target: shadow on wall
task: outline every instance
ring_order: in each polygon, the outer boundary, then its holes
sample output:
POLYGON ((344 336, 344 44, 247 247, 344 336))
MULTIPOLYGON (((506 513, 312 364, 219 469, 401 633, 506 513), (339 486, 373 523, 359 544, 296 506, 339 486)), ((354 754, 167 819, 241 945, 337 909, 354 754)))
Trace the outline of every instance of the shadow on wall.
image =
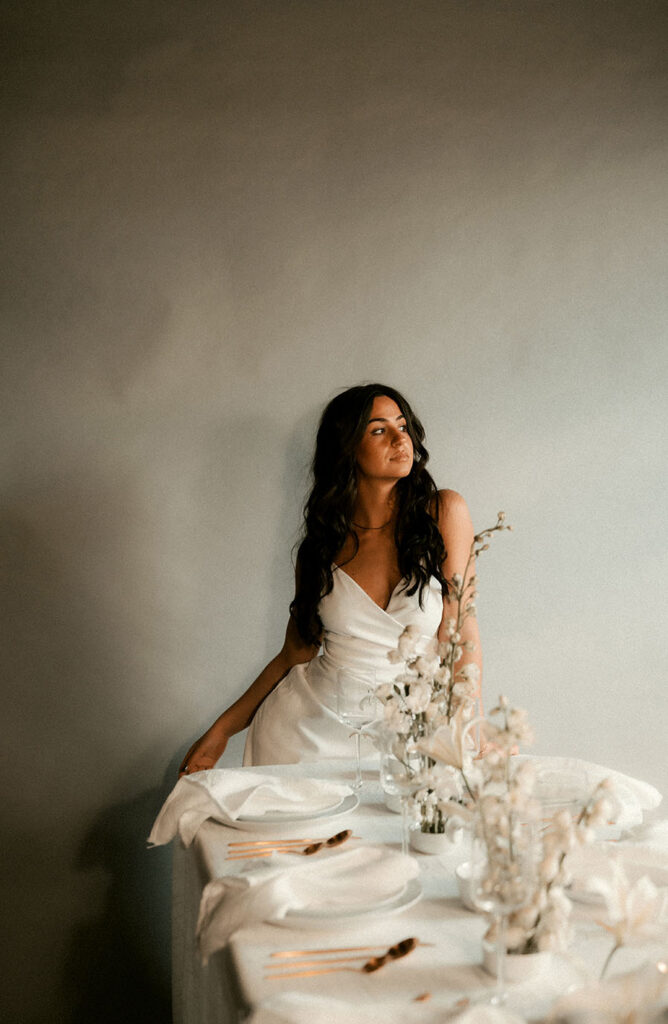
MULTIPOLYGON (((9 835, 10 866, 3 882, 5 930, 15 937, 15 976, 8 979, 6 1020, 81 1024, 138 1021, 164 1024, 170 1020, 170 924, 171 850, 147 850, 146 841, 155 815, 173 784, 177 763, 170 764, 160 782, 145 770, 155 759, 140 737, 132 737, 134 667, 114 632, 114 618, 73 569, 86 534, 74 510, 85 509, 92 520, 95 502, 84 502, 79 490, 50 483, 33 488, 29 510, 22 496, 0 522, 1 546, 7 550, 4 621, 11 641, 0 646, 7 681, 4 716, 9 746, 15 746, 8 764, 22 767, 3 809, 9 835), (134 778, 154 781, 152 787, 139 792, 134 778)), ((95 489, 93 496, 101 505, 105 494, 95 489)), ((95 487, 92 475, 85 484, 95 487)))
MULTIPOLYGON (((17 480, 0 520, 0 546, 8 553, 5 562, 7 643, 0 644, 1 675, 8 681, 3 716, 12 765, 25 765, 25 753, 36 750, 46 770, 23 772, 15 787, 16 799, 4 806, 13 864, 2 881, 9 897, 4 907, 5 929, 15 936, 16 970, 9 989, 6 1020, 60 1024, 116 1021, 166 1022, 170 1020, 170 928, 171 850, 145 848, 153 819, 176 780, 177 761, 208 722, 185 728, 180 747, 165 767, 164 736, 169 717, 158 704, 164 673, 178 672, 182 631, 169 628, 179 599, 164 584, 174 563, 156 566, 150 503, 133 470, 82 457, 58 471, 30 465, 17 480)), ((288 444, 287 469, 276 459, 284 499, 274 511, 277 531, 287 546, 275 554, 263 603, 271 614, 272 594, 283 580, 285 608, 277 618, 276 635, 263 638, 268 658, 279 648, 291 594, 291 583, 285 584, 291 534, 299 525, 293 483, 304 476, 307 431, 301 422, 288 444)), ((224 481, 215 476, 213 489, 197 495, 202 507, 219 507, 224 481)), ((238 736, 230 746, 225 764, 240 764, 244 736, 238 736)), ((217 434, 209 456, 213 466, 220 448, 217 434)))
POLYGON ((146 849, 145 841, 158 809, 171 789, 178 765, 174 761, 161 788, 148 790, 131 800, 105 809, 83 840, 75 870, 86 872, 102 868, 110 879, 105 901, 98 916, 74 930, 65 968, 65 983, 70 1001, 74 1006, 72 1024, 135 1022, 165 1024, 171 1020, 171 993, 169 976, 165 969, 170 961, 170 925, 171 847, 146 849))

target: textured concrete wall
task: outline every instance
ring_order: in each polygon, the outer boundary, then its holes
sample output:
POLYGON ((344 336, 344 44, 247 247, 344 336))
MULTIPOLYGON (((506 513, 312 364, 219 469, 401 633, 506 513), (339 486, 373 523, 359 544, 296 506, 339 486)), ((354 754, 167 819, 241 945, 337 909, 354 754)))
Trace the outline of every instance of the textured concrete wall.
POLYGON ((337 388, 366 379, 383 379, 405 390, 424 420, 436 479, 465 493, 479 527, 504 507, 517 532, 499 537, 481 568, 487 694, 503 691, 531 710, 542 751, 590 756, 667 787, 665 665, 666 233, 667 5, 649 0, 475 2, 403 0, 188 3, 150 0, 59 4, 27 2, 4 7, 10 46, 4 66, 3 249, 2 522, 8 638, 2 643, 6 777, 16 778, 2 812, 7 849, 3 902, 15 957, 2 1019, 17 1021, 167 1020, 169 853, 143 850, 145 836, 188 742, 247 685, 280 644, 291 593, 291 559, 317 415, 337 388))

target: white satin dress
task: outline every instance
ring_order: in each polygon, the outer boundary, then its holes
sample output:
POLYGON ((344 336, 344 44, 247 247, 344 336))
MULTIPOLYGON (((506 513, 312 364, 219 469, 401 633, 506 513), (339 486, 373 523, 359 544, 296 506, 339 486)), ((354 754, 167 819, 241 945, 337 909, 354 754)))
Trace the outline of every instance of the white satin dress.
MULTIPOLYGON (((333 590, 320 601, 319 612, 324 627, 321 653, 309 662, 294 666, 258 708, 248 731, 243 761, 244 765, 285 764, 333 758, 353 758, 354 743, 350 735, 350 727, 342 724, 336 715, 337 689, 344 677, 342 670, 373 676, 376 685, 393 679, 402 668, 388 661, 388 652, 396 647, 398 639, 406 626, 413 623, 419 626, 421 636, 417 647, 424 649, 437 632, 443 614, 443 602, 440 584, 433 577, 424 593, 422 609, 417 593, 408 597, 401 581, 392 593, 387 608, 383 610, 341 567, 333 567, 333 590)), ((366 754, 374 752, 367 746, 366 754)))

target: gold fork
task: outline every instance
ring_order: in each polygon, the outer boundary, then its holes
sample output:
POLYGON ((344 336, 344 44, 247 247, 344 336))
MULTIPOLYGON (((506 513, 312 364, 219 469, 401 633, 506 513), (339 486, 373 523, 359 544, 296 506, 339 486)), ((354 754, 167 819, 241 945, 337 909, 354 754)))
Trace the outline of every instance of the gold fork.
MULTIPOLYGON (((372 973, 378 970, 390 961, 402 958, 409 954, 419 945, 426 945, 413 936, 390 946, 384 954, 370 957, 360 966, 347 966, 365 957, 359 955, 313 960, 303 960, 298 962, 284 963, 272 963, 267 965, 267 969, 283 969, 283 973, 267 974, 265 980, 270 979, 306 977, 342 971, 350 971, 366 973, 372 973), (285 967, 298 969, 285 972, 285 967), (331 966, 345 964, 346 966, 331 966)), ((346 950, 328 950, 326 952, 343 952, 346 950)), ((366 947, 358 947, 361 951, 366 947)))
POLYGON ((308 856, 312 855, 324 848, 332 848, 342 844, 352 837, 352 831, 348 829, 340 832, 326 839, 310 841, 306 840, 295 840, 273 841, 273 845, 269 847, 265 846, 258 850, 253 843, 247 848, 239 842, 227 844, 234 847, 231 853, 227 856, 226 860, 236 860, 267 857, 277 852, 290 852, 308 856), (309 843, 304 848, 299 848, 305 842, 309 843))

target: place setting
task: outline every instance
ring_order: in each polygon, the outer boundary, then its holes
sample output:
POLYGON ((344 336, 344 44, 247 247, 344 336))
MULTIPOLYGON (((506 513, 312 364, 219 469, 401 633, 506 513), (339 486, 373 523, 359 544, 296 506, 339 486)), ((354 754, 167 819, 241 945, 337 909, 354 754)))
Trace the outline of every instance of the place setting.
POLYGON ((287 777, 241 770, 212 769, 180 778, 159 812, 148 839, 149 846, 169 843, 178 834, 186 847, 190 845, 204 821, 213 820, 229 827, 252 833, 270 833, 279 838, 284 838, 312 823, 314 827, 325 827, 329 821, 342 818, 354 811, 360 800, 347 784, 306 777, 287 777))
POLYGON ((415 860, 381 845, 369 844, 352 845, 347 838, 332 848, 324 843, 314 856, 303 856, 304 847, 277 846, 268 857, 241 856, 242 864, 231 864, 229 872, 210 881, 202 891, 197 928, 199 949, 204 961, 225 944, 238 928, 264 923, 284 928, 312 931, 359 927, 402 912, 415 904, 422 896, 418 866, 415 860))
POLYGON ((197 940, 203 962, 224 945, 238 928, 260 923, 308 931, 356 927, 383 917, 401 913, 420 899, 419 869, 414 859, 383 845, 367 843, 350 828, 335 827, 335 822, 358 807, 358 798, 347 785, 322 779, 213 769, 180 779, 160 810, 148 842, 158 846, 178 836, 185 847, 190 846, 203 822, 212 820, 238 831, 227 834, 224 864, 202 892, 197 925, 197 940))

